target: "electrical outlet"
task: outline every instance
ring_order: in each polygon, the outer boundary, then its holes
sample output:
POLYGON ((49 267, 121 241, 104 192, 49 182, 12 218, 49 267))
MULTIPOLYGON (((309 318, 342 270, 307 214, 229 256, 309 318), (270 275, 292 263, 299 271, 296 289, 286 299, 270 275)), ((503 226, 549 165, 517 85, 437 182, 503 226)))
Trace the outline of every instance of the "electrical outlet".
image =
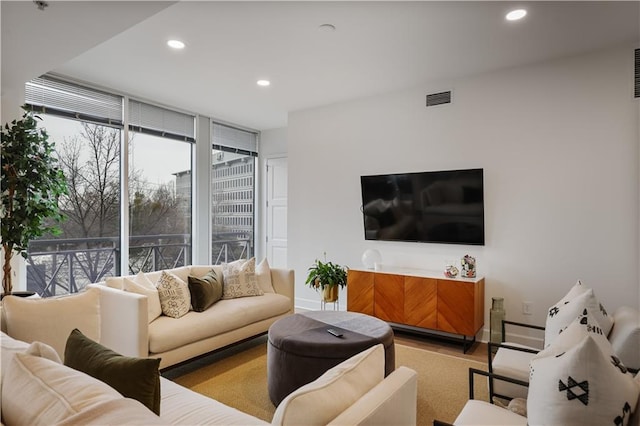
POLYGON ((532 315, 532 310, 533 302, 527 301, 523 301, 522 304, 522 314, 527 315, 532 315))

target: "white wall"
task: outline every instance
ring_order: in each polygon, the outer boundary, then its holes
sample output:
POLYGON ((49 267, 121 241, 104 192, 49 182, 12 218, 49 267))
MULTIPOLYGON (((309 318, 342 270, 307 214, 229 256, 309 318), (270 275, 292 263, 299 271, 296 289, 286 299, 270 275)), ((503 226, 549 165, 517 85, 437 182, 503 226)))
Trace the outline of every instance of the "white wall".
MULTIPOLYGON (((485 327, 487 331, 491 296, 504 296, 508 318, 544 325, 546 309, 563 296, 578 278, 594 289, 599 300, 611 311, 623 304, 638 307, 640 299, 639 260, 639 101, 633 99, 633 44, 600 52, 476 76, 462 80, 433 83, 409 90, 289 114, 288 141, 289 169, 289 263, 296 271, 296 294, 299 307, 318 307, 319 295, 302 285, 309 265, 326 251, 327 259, 353 267, 362 267, 360 257, 367 248, 378 248, 386 264, 442 270, 447 259, 459 258, 468 253, 477 257, 479 274, 486 276, 485 327), (364 240, 359 179, 360 175, 484 167, 486 245, 482 247, 416 243, 373 242, 364 240), (425 108, 425 94, 452 89, 453 104, 425 108), (521 301, 533 301, 534 316, 521 316, 521 301)), ((346 294, 341 295, 344 310, 346 294)))

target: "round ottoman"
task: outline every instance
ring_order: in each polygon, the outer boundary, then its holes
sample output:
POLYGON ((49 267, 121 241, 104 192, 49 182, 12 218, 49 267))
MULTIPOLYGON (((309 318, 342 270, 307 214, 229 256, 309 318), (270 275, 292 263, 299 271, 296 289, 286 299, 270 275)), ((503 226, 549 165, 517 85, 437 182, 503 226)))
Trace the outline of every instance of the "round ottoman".
POLYGON ((390 326, 384 321, 364 314, 341 311, 310 311, 289 316, 276 321, 268 330, 267 365, 268 390, 271 401, 277 406, 289 394, 302 386, 315 380, 329 369, 358 353, 377 344, 383 344, 385 349, 385 376, 391 373, 395 368, 394 334, 390 326), (340 338, 329 333, 326 329, 333 329, 342 334, 340 338))

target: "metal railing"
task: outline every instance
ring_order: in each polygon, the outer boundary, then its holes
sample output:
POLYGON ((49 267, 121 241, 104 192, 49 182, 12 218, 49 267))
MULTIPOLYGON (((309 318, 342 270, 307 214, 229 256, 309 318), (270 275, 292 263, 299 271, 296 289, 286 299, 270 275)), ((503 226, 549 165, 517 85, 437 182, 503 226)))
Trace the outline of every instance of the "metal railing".
MULTIPOLYGON (((77 292, 83 289, 87 284, 102 281, 108 277, 121 275, 120 264, 120 249, 118 237, 35 240, 30 243, 27 261, 27 289, 36 292, 44 297, 77 292)), ((127 274, 135 274, 141 271, 147 272, 178 267, 191 264, 191 236, 187 234, 165 234, 157 235, 131 236, 129 242, 129 261, 127 274)), ((215 234, 212 244, 212 264, 225 263, 252 256, 252 235, 232 233, 215 234)))

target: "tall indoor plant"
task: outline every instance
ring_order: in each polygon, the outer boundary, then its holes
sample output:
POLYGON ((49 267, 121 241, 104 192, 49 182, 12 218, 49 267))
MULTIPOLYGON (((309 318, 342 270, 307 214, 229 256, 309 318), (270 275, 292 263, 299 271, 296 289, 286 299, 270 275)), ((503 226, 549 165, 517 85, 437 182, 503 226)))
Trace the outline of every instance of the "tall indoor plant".
POLYGON ((326 253, 325 256, 325 263, 316 259, 313 265, 309 269, 307 279, 304 283, 317 290, 319 289, 323 291, 323 300, 326 302, 335 302, 338 298, 338 288, 344 288, 347 284, 347 268, 332 262, 326 262, 326 253))
POLYGON ((4 252, 3 277, 3 290, 5 295, 12 293, 11 259, 16 252, 26 258, 28 245, 31 240, 49 232, 60 233, 55 224, 63 218, 58 205, 58 198, 67 192, 66 180, 54 153, 54 143, 49 141, 46 131, 37 127, 36 117, 24 107, 25 111, 21 119, 15 120, 1 128, 1 195, 0 222, 2 246, 4 252))

